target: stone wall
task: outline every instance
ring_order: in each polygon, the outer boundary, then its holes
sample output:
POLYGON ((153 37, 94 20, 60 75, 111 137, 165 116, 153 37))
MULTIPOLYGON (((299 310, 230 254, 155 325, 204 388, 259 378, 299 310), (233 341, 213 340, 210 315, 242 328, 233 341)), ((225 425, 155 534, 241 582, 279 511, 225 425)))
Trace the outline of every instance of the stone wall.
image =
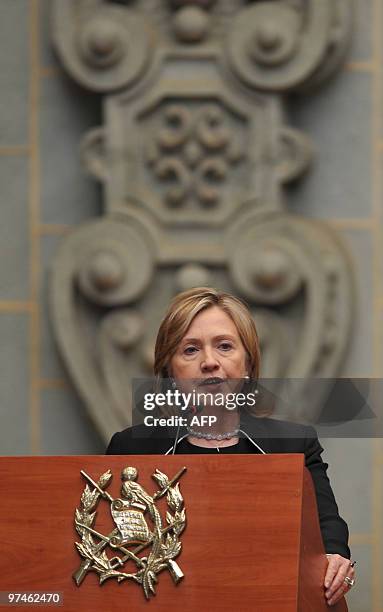
MULTIPOLYGON (((48 17, 50 0, 2 0, 0 7, 0 194, 2 201, 2 221, 0 228, 0 396, 2 416, 0 451, 2 455, 37 454, 89 454, 103 452, 103 446, 67 377, 54 345, 47 309, 50 265, 61 238, 76 225, 101 213, 101 194, 97 185, 81 171, 77 144, 87 128, 100 124, 100 100, 74 85, 63 73, 51 50, 48 17)), ((310 134, 316 146, 316 158, 311 172, 297 185, 289 189, 289 205, 292 212, 326 220, 341 234, 351 251, 357 272, 358 314, 351 347, 343 368, 342 376, 381 377, 383 373, 383 271, 383 187, 382 180, 383 130, 383 0, 356 0, 355 34, 348 61, 340 74, 310 97, 292 99, 289 104, 290 122, 310 134)), ((331 440, 323 441, 332 481, 341 512, 350 525, 353 555, 358 561, 358 582, 349 599, 352 612, 377 612, 383 609, 383 446, 381 440, 331 440)))

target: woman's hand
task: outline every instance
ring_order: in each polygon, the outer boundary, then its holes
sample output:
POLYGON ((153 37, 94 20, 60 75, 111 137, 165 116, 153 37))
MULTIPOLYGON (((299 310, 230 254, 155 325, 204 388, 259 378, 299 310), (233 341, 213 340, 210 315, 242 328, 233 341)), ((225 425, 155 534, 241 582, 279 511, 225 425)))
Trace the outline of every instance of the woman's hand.
POLYGON ((325 589, 325 595, 328 605, 333 605, 350 590, 351 586, 345 579, 347 577, 351 580, 355 579, 354 563, 349 559, 343 557, 338 554, 327 554, 328 564, 324 583, 325 589))

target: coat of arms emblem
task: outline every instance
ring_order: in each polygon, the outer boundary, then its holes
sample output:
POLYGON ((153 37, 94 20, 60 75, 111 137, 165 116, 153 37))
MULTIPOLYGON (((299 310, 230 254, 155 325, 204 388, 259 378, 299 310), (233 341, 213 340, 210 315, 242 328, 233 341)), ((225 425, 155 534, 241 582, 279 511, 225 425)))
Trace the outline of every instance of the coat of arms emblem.
POLYGON ((79 587, 89 570, 99 574, 100 585, 109 578, 115 578, 119 582, 130 579, 141 585, 147 599, 154 593, 158 572, 168 569, 176 585, 184 576, 175 559, 181 553, 181 544, 179 537, 186 525, 186 516, 183 499, 179 487, 179 480, 187 468, 182 468, 172 479, 157 469, 151 476, 161 488, 152 496, 137 482, 138 472, 136 468, 129 466, 123 469, 121 475, 122 482, 120 498, 114 499, 106 489, 112 480, 112 472, 109 470, 100 476, 97 482, 81 469, 81 473, 87 481, 81 497, 80 507, 75 509, 75 527, 82 541, 74 543, 83 561, 72 576, 79 587), (102 498, 109 502, 111 516, 115 526, 106 536, 94 528, 98 505, 102 498), (165 495, 168 507, 165 525, 155 502, 165 495), (150 548, 148 556, 141 556, 140 552, 150 548), (112 550, 113 556, 107 555, 108 548, 112 550))

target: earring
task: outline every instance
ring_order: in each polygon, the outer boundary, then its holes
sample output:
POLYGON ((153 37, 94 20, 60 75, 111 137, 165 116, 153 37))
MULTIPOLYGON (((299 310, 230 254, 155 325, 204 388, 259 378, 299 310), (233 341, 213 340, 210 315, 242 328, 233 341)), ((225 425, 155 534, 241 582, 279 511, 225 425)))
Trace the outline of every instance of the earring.
POLYGON ((172 377, 171 379, 171 386, 173 390, 175 390, 177 386, 176 383, 176 382, 172 377))
MULTIPOLYGON (((258 388, 255 388, 253 392, 254 396, 254 405, 256 404, 258 400, 259 392, 258 388)), ((249 375, 247 373, 244 377, 245 383, 249 383, 250 379, 251 380, 249 375)), ((253 386, 249 387, 252 388, 252 387, 253 386)))

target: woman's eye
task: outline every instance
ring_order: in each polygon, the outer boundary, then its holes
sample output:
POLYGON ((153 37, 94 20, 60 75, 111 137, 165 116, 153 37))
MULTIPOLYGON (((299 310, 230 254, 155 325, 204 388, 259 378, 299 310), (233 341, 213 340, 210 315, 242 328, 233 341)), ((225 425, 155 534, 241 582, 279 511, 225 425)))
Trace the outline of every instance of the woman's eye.
POLYGON ((191 346, 184 348, 184 354, 189 355, 193 354, 197 349, 196 348, 196 347, 191 346))
POLYGON ((222 342, 219 346, 221 349, 226 351, 231 349, 232 347, 232 345, 228 342, 222 342))

